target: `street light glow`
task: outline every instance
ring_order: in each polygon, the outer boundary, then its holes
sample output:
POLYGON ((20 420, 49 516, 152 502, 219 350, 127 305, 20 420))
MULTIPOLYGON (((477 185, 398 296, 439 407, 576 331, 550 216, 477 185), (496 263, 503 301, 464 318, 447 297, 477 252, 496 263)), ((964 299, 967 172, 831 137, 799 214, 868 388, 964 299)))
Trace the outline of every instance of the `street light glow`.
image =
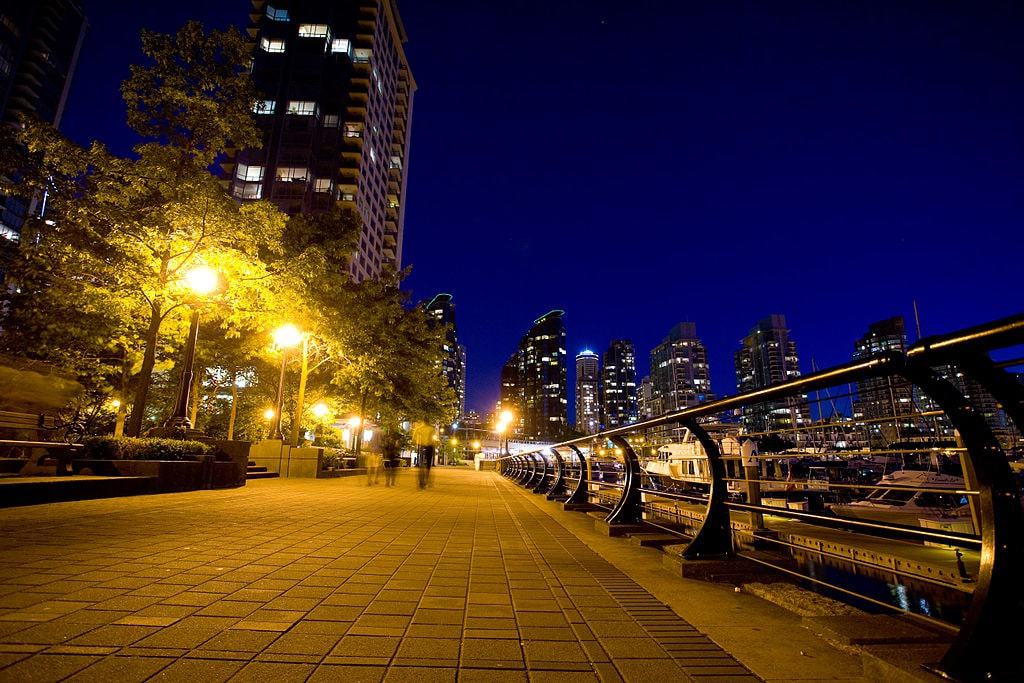
POLYGON ((500 421, 505 423, 509 423, 513 421, 515 416, 511 411, 506 409, 500 413, 500 421))
POLYGON ((272 420, 275 416, 275 410, 272 408, 268 408, 263 412, 263 416, 265 420, 272 420))
POLYGON ((312 407, 312 411, 315 416, 319 418, 323 418, 329 415, 330 409, 325 403, 321 402, 316 404, 312 407))
POLYGON ((280 348, 289 348, 298 345, 302 339, 302 333, 294 324, 288 323, 283 325, 273 332, 273 337, 275 345, 280 348))
POLYGON ((361 417, 355 416, 348 420, 348 424, 351 428, 355 429, 359 427, 362 423, 361 417))
POLYGON ((185 281, 190 290, 197 295, 204 296, 209 294, 217 288, 219 283, 219 275, 215 270, 207 266, 199 266, 185 273, 185 281))

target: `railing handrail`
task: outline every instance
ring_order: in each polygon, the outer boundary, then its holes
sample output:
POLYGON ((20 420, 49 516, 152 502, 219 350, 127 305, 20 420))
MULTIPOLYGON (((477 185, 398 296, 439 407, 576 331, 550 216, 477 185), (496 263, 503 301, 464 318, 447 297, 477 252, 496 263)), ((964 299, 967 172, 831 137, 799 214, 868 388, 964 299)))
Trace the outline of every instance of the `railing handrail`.
MULTIPOLYGON (((564 476, 559 449, 570 448, 579 457, 580 475, 569 509, 609 508, 589 502, 602 488, 622 492, 604 523, 626 527, 637 524, 659 525, 645 518, 644 494, 684 500, 688 498, 642 486, 641 476, 661 477, 644 473, 627 434, 665 425, 687 426, 704 448, 711 490, 697 501, 706 503, 706 510, 681 556, 685 559, 737 555, 728 510, 742 510, 754 515, 773 515, 827 527, 837 527, 878 536, 938 542, 964 547, 980 547, 980 561, 970 605, 957 636, 940 663, 927 667, 949 678, 989 680, 1008 675, 1016 681, 1024 677, 1024 664, 1016 654, 1017 644, 1004 625, 1024 620, 1024 589, 1019 581, 1024 572, 1024 515, 1019 484, 1011 472, 1003 447, 978 407, 967 396, 963 386, 942 376, 941 366, 952 365, 996 400, 1018 429, 1024 428, 1024 387, 991 360, 990 352, 1024 343, 1024 314, 920 340, 903 352, 889 351, 756 390, 740 393, 649 419, 503 456, 498 468, 539 493, 548 492, 549 455, 559 462, 559 477, 564 476), (835 520, 813 513, 761 505, 759 497, 747 502, 729 502, 724 493, 728 481, 738 481, 724 471, 725 460, 737 458, 723 455, 700 418, 796 396, 842 384, 895 376, 924 392, 958 433, 957 451, 966 483, 955 491, 972 495, 975 534, 915 527, 890 522, 851 519, 835 520), (624 464, 617 482, 594 482, 594 491, 587 484, 587 470, 601 471, 599 462, 576 446, 596 440, 612 441, 624 464), (538 454, 544 465, 538 479, 538 454)), ((927 490, 948 493, 948 488, 904 487, 908 490, 927 490)), ((748 559, 792 573, 754 556, 748 559)), ((841 591, 884 604, 840 587, 841 591)), ((785 453, 763 457, 792 458, 785 453)), ((740 438, 753 439, 757 434, 740 434, 740 438)), ((894 409, 893 421, 903 418, 894 409)), ((819 579, 805 578, 837 588, 819 579)))

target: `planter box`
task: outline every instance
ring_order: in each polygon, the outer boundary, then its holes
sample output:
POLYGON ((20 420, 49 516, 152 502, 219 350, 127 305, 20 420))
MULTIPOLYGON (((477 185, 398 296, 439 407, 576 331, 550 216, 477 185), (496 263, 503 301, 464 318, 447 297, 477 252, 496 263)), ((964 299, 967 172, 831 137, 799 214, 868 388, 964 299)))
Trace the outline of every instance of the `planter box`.
POLYGON ((216 462, 213 455, 205 455, 191 461, 110 460, 92 460, 82 459, 73 461, 72 468, 75 474, 90 474, 109 476, 126 476, 157 477, 156 490, 161 493, 232 487, 237 486, 237 465, 233 462, 216 462))

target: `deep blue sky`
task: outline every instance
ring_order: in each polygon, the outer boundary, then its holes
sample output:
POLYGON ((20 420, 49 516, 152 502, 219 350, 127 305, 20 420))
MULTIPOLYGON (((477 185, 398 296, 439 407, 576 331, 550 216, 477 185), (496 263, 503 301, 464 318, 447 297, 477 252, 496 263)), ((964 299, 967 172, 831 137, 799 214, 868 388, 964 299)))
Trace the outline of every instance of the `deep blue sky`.
MULTIPOLYGON (((847 361, 854 341, 870 321, 904 313, 912 330, 911 301, 917 299, 925 334, 941 332, 1024 310, 1024 5, 1018 2, 970 2, 651 0, 452 1, 400 2, 410 38, 407 48, 417 82, 404 258, 415 267, 409 285, 419 299, 444 290, 456 295, 460 338, 469 348, 469 405, 485 412, 496 398, 499 368, 532 320, 553 307, 566 309, 570 356, 586 345, 601 351, 612 337, 635 339, 641 371, 646 372, 648 351, 679 320, 694 320, 710 351, 713 390, 721 394, 735 391, 731 352, 756 320, 772 312, 786 313, 805 369, 847 361)), ((215 27, 248 21, 246 0, 146 4, 84 0, 91 23, 63 127, 76 140, 99 139, 124 152, 131 144, 117 87, 138 55, 138 28, 172 31, 190 17, 215 27)))

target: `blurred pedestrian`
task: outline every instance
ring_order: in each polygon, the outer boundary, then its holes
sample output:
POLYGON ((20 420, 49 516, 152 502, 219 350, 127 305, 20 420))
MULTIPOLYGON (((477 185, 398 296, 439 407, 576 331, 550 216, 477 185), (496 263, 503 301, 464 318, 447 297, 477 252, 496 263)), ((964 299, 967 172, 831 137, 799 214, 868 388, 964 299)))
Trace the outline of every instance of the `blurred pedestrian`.
POLYGON ((398 469, 401 465, 399 444, 397 436, 390 428, 384 434, 382 440, 382 453, 386 487, 397 486, 398 469))
POLYGON ((431 484, 430 477, 435 455, 437 436, 435 428, 431 425, 423 422, 416 422, 413 427, 413 441, 417 451, 419 474, 419 486, 422 490, 431 484))

